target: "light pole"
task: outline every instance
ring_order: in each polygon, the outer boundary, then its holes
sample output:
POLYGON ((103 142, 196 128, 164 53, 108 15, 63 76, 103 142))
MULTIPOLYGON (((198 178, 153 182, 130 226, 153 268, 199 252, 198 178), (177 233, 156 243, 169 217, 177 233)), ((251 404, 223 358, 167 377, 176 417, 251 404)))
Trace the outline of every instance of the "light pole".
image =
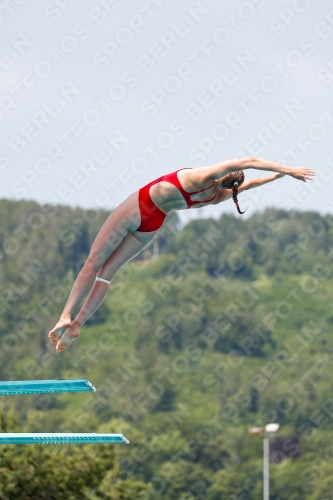
POLYGON ((270 423, 265 426, 265 428, 255 427, 256 428, 251 428, 249 432, 252 434, 263 435, 263 496, 263 500, 269 500, 269 438, 275 437, 279 429, 279 424, 275 423, 270 423))

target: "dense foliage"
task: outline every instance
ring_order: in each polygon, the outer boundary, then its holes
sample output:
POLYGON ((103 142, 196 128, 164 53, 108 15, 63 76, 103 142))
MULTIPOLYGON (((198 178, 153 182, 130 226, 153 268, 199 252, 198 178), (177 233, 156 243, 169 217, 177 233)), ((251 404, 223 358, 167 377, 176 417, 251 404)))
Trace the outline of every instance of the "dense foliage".
POLYGON ((81 337, 65 352, 57 355, 47 340, 47 332, 57 321, 72 285, 89 252, 93 240, 108 213, 1 200, 0 204, 1 280, 0 303, 0 375, 2 380, 87 377, 98 387, 98 393, 7 397, 1 399, 0 431, 26 431, 121 432, 132 441, 130 445, 38 446, 3 446, 0 458, 0 499, 79 499, 230 500, 262 498, 262 440, 248 433, 249 428, 277 420, 281 426, 279 437, 271 441, 271 499, 290 500, 333 500, 332 418, 333 412, 332 380, 333 348, 331 339, 333 274, 333 218, 315 213, 286 212, 271 209, 247 219, 224 214, 218 221, 211 219, 194 220, 181 229, 175 215, 169 218, 157 241, 118 273, 102 306, 81 330, 81 337))

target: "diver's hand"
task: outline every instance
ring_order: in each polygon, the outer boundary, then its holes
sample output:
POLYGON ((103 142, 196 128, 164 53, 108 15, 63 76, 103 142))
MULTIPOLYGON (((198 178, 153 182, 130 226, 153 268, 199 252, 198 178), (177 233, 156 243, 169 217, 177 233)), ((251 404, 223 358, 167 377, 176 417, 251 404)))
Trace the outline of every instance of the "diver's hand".
POLYGON ((288 174, 298 180, 300 180, 304 182, 306 182, 306 180, 313 180, 314 175, 315 177, 315 172, 312 170, 308 168, 290 168, 290 173, 288 174))

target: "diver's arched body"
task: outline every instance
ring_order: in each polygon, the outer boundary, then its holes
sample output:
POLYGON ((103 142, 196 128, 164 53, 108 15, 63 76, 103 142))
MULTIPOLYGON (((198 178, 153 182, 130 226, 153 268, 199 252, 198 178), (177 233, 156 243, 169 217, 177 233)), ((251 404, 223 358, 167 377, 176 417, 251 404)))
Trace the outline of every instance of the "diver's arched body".
POLYGON ((89 255, 74 284, 58 323, 49 333, 49 337, 58 352, 65 350, 79 335, 79 328, 95 311, 103 301, 108 290, 108 284, 120 268, 138 254, 155 238, 167 215, 172 211, 218 204, 233 197, 240 213, 237 196, 241 192, 273 181, 285 175, 289 175, 304 182, 313 178, 314 172, 307 168, 292 168, 273 162, 256 158, 240 158, 242 159, 228 160, 213 165, 191 169, 182 169, 157 179, 132 194, 111 213, 101 228, 94 241, 89 255), (251 169, 276 172, 274 175, 244 182, 243 170, 251 169), (90 290, 89 294, 77 316, 72 320, 73 312, 90 290))

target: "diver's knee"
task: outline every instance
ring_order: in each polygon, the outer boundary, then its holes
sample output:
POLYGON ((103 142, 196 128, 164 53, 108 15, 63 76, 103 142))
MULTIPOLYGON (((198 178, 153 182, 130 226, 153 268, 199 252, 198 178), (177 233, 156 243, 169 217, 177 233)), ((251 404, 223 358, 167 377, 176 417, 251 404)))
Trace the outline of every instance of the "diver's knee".
POLYGON ((102 267, 106 261, 107 260, 107 256, 100 252, 99 252, 95 254, 90 254, 87 259, 85 265, 90 268, 95 272, 97 273, 102 267))

